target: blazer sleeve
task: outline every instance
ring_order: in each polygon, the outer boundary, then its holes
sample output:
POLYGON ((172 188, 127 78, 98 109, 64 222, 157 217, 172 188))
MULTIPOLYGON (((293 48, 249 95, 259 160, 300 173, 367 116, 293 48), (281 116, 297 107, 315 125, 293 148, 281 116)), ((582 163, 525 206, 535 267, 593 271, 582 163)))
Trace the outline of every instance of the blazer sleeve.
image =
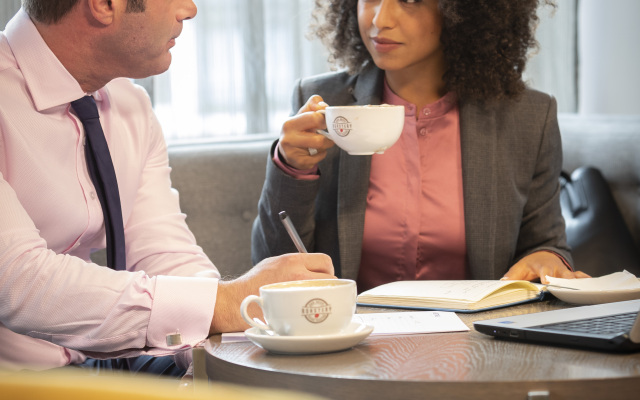
MULTIPOLYGON (((314 251, 315 207, 315 201, 320 185, 319 180, 298 180, 288 175, 274 164, 273 155, 276 148, 277 140, 273 145, 268 156, 265 180, 258 205, 258 215, 254 222, 252 230, 252 261, 255 265, 265 258, 297 251, 279 218, 279 211, 286 211, 299 234, 308 251, 314 251)), ((292 98, 292 115, 296 113, 305 102, 300 79, 295 86, 292 98)))
POLYGON ((560 194, 560 184, 559 179, 562 167, 562 148, 561 137, 557 117, 557 102, 552 96, 549 101, 542 132, 539 148, 536 153, 536 163, 523 212, 517 244, 516 261, 532 253, 539 251, 550 251, 562 257, 570 268, 573 268, 573 261, 566 240, 565 223, 561 210, 559 198, 560 194))

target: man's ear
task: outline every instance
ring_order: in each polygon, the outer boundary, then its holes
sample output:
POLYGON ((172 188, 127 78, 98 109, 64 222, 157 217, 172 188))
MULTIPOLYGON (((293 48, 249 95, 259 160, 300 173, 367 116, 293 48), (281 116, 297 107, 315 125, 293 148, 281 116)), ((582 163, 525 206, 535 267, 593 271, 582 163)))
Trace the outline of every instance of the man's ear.
MULTIPOLYGON (((89 11, 95 20, 100 23, 104 25, 109 25, 114 21, 115 8, 119 6, 123 1, 125 4, 127 0, 87 0, 89 11)), ((126 4, 124 5, 126 8, 126 4)))

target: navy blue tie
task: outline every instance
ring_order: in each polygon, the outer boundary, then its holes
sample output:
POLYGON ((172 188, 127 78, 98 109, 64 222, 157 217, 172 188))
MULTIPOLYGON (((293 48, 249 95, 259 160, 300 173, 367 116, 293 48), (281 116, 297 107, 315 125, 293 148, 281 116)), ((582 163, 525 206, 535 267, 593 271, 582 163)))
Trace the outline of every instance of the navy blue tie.
POLYGON ((125 242, 122 213, 117 179, 107 143, 99 119, 99 115, 95 101, 92 96, 86 96, 72 102, 71 105, 84 127, 86 140, 85 147, 85 155, 90 176, 96 190, 103 211, 107 245, 107 266, 113 269, 120 270, 126 269, 126 263, 125 242))

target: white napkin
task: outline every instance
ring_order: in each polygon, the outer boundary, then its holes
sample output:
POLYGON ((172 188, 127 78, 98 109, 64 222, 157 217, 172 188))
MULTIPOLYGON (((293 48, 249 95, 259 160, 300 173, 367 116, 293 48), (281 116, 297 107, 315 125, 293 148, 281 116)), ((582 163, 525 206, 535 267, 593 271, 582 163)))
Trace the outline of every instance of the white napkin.
POLYGON ((640 280, 634 275, 625 270, 621 272, 617 272, 599 277, 594 278, 574 279, 568 279, 546 276, 549 284, 578 289, 582 290, 599 291, 624 290, 640 289, 640 280))

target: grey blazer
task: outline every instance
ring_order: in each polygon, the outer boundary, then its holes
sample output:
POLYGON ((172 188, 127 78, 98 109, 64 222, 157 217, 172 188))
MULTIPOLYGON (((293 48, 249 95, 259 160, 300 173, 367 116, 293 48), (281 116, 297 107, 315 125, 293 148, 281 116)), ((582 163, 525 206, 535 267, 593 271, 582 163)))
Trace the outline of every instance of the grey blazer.
MULTIPOLYGON (((559 254, 572 264, 559 202, 559 178, 562 162, 562 154, 555 99, 538 91, 527 90, 518 101, 503 101, 490 104, 460 103, 460 120, 464 209, 468 263, 471 279, 498 279, 520 258, 539 250, 548 250, 559 254)), ((283 172, 272 162, 273 147, 268 158, 266 176, 252 233, 252 261, 256 263, 267 257, 296 251, 277 214, 286 209, 309 252, 324 252, 331 257, 339 277, 356 279, 360 265, 363 230, 371 160, 371 156, 350 156, 335 145, 319 165, 320 179, 313 181, 296 180, 283 172)), ((351 76, 344 72, 329 73, 298 81, 293 94, 293 110, 298 110, 312 94, 320 94, 329 105, 351 105, 380 104, 383 86, 383 72, 374 66, 369 66, 360 74, 351 76)))

